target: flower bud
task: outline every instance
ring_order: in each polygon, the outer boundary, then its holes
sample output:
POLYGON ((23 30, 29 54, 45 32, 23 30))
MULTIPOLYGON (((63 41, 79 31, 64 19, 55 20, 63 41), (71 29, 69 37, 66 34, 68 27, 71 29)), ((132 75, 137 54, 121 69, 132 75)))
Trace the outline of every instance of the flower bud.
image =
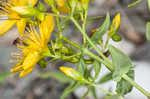
POLYGON ((75 80, 84 81, 85 81, 85 80, 81 73, 71 68, 67 67, 60 67, 60 69, 63 73, 64 71, 64 74, 70 77, 75 80))
POLYGON ((109 32, 108 36, 109 34, 109 37, 111 37, 116 33, 117 33, 120 26, 120 13, 118 13, 113 19, 109 32))
POLYGON ((112 37, 112 39, 113 41, 118 42, 122 40, 121 36, 118 34, 114 34, 112 37))

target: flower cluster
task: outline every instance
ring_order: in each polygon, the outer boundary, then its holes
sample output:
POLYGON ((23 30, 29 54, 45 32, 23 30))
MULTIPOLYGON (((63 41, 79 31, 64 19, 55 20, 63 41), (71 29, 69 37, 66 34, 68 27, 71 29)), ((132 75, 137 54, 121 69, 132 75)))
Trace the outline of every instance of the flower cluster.
MULTIPOLYGON (((0 15, 6 17, 4 18, 8 18, 1 24, 0 25, 0 36, 4 35, 6 33, 16 24, 20 38, 21 43, 17 44, 18 51, 14 53, 12 53, 13 58, 14 57, 11 61, 12 62, 17 62, 15 66, 11 70, 11 72, 20 72, 20 73, 19 77, 22 78, 29 74, 33 69, 36 64, 42 59, 46 56, 45 55, 41 53, 46 52, 48 53, 46 54, 50 54, 49 48, 48 47, 48 43, 54 28, 54 19, 52 15, 45 12, 47 11, 47 10, 42 3, 39 3, 38 0, 10 0, 6 1, 4 0, 0 2, 0 15), (38 31, 37 29, 36 27, 38 27, 38 31)), ((74 8, 72 7, 81 8, 79 7, 84 8, 85 5, 88 5, 88 0, 44 0, 44 2, 50 6, 52 10, 52 14, 56 14, 60 13, 65 14, 69 14, 74 8)), ((70 54, 72 49, 67 48, 69 47, 63 46, 62 51, 63 55, 66 51, 63 50, 70 50, 69 52, 70 54)), ((74 60, 78 61, 78 59, 74 58, 72 59, 68 58, 64 58, 61 60, 74 61, 74 60)), ((67 55, 69 54, 64 54, 67 55)))

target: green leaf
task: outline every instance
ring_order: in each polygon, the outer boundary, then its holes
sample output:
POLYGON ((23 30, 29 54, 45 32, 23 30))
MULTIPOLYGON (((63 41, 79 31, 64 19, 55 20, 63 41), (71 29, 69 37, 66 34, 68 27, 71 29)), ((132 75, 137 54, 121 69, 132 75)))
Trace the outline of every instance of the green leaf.
POLYGON ((85 62, 83 58, 84 57, 81 57, 79 62, 78 65, 78 71, 82 74, 84 75, 84 69, 85 71, 84 65, 85 67, 85 62))
POLYGON ((99 74, 101 69, 101 65, 98 61, 94 61, 93 65, 92 63, 95 73, 95 75, 94 79, 96 79, 97 78, 99 74))
POLYGON ((65 75, 64 74, 64 73, 57 71, 58 72, 53 72, 41 73, 39 76, 39 77, 44 78, 51 78, 49 77, 54 78, 62 83, 66 83, 74 81, 73 80, 65 75))
MULTIPOLYGON (((123 96, 124 95, 132 91, 133 87, 130 83, 122 78, 117 84, 116 91, 117 93, 123 96)), ((127 74, 130 78, 134 80, 134 70, 130 70, 127 74)))
POLYGON ((4 73, 0 73, 0 83, 2 83, 10 76, 11 72, 2 72, 4 73))
POLYGON ((109 73, 105 75, 97 82, 100 84, 106 83, 107 82, 111 80, 112 78, 112 73, 109 73))
POLYGON ((74 82, 74 83, 66 88, 63 93, 60 99, 66 99, 66 98, 68 95, 69 94, 73 91, 78 87, 82 85, 78 82, 74 82))
POLYGON ((142 0, 138 0, 128 5, 128 8, 133 7, 140 3, 141 1, 142 3, 142 0))
POLYGON ((149 42, 150 40, 150 22, 147 22, 146 27, 146 37, 149 42))
POLYGON ((86 97, 86 95, 87 97, 90 91, 90 87, 89 86, 87 90, 81 98, 81 99, 85 99, 86 97))
POLYGON ((90 77, 91 77, 91 69, 89 69, 86 67, 85 66, 84 73, 84 78, 87 79, 90 77))
POLYGON ((109 45, 108 48, 112 58, 112 62, 114 66, 114 69, 113 76, 112 76, 115 81, 120 81, 122 77, 122 75, 127 73, 130 69, 132 64, 130 58, 124 54, 124 53, 113 46, 111 45, 109 45))
POLYGON ((94 99, 98 99, 97 96, 95 87, 92 86, 90 92, 91 90, 92 96, 93 94, 94 99))
POLYGON ((101 40, 102 36, 106 33, 109 28, 110 22, 110 17, 109 13, 107 13, 106 18, 104 22, 101 26, 100 28, 99 26, 98 32, 94 33, 94 34, 91 38, 92 41, 95 42, 99 42, 97 41, 101 40))
POLYGON ((116 95, 112 95, 114 96, 105 96, 104 99, 123 99, 123 97, 116 95))
POLYGON ((148 1, 148 7, 150 11, 150 0, 146 0, 148 1))

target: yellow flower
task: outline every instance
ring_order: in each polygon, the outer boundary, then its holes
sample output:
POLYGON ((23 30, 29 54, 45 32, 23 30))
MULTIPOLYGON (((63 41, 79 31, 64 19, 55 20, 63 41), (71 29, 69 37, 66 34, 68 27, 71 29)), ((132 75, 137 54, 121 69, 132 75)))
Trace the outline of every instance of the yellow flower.
POLYGON ((0 36, 4 35, 4 34, 16 24, 18 29, 19 34, 22 35, 25 29, 26 24, 27 20, 24 18, 22 18, 18 15, 20 14, 12 10, 13 7, 22 6, 27 6, 25 5, 29 4, 33 6, 36 4, 37 0, 8 0, 8 2, 2 2, 2 5, 0 6, 1 10, 0 11, 0 15, 7 16, 8 18, 9 19, 5 21, 1 24, 0 25, 0 36))
POLYGON ((53 31, 54 25, 54 21, 52 16, 46 16, 44 22, 43 20, 39 26, 39 34, 32 25, 31 27, 30 25, 30 30, 28 27, 27 30, 24 34, 22 39, 23 41, 23 42, 27 43, 27 46, 20 45, 16 46, 21 49, 21 52, 18 52, 12 54, 17 58, 17 63, 11 70, 11 72, 20 72, 19 78, 22 78, 29 74, 33 69, 37 62, 45 56, 41 56, 41 54, 43 51, 47 51, 48 49, 48 48, 47 44, 51 36, 51 32, 53 31))
POLYGON ((66 0, 56 0, 56 2, 58 6, 58 10, 62 13, 66 14, 68 11, 67 12, 66 2, 65 4, 66 0))

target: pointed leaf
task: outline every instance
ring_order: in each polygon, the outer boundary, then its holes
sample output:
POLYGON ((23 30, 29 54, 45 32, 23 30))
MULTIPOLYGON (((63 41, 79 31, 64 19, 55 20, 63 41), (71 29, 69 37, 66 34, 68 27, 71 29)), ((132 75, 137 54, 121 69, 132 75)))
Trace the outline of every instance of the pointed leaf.
POLYGON ((95 80, 97 78, 99 74, 101 69, 101 65, 98 61, 94 61, 93 66, 95 73, 95 78, 94 76, 95 80))
POLYGON ((112 73, 109 73, 105 75, 97 82, 100 84, 106 83, 107 82, 111 80, 112 78, 112 73))
POLYGON ((100 28, 99 26, 98 32, 94 33, 94 34, 91 38, 92 41, 97 42, 100 40, 101 40, 102 36, 106 33, 109 28, 110 22, 110 17, 109 13, 107 13, 106 18, 104 22, 101 26, 100 28))
POLYGON ((96 88, 95 87, 91 87, 91 92, 94 98, 94 99, 98 99, 97 96, 96 92, 96 88))
POLYGON ((142 0, 138 0, 128 5, 128 8, 133 7, 137 5, 141 2, 142 2, 142 0))
POLYGON ((146 37, 149 42, 150 40, 150 22, 147 22, 146 29, 146 37))
MULTIPOLYGON (((122 78, 117 84, 116 91, 119 95, 123 95, 122 96, 132 91, 133 87, 130 83, 122 78)), ((127 74, 129 78, 130 77, 133 81, 134 79, 134 70, 130 70, 127 74)))
POLYGON ((148 0, 148 6, 150 12, 150 0, 148 0))
POLYGON ((82 84, 78 83, 80 82, 76 82, 66 88, 63 93, 60 99, 66 99, 66 98, 68 95, 69 94, 82 84))
POLYGON ((78 65, 78 71, 83 74, 84 74, 84 71, 85 67, 84 69, 85 63, 85 62, 83 58, 81 57, 79 62, 78 65))
POLYGON ((108 46, 108 47, 110 54, 111 52, 112 62, 114 66, 113 79, 117 81, 120 81, 123 74, 127 73, 130 69, 132 64, 130 58, 123 53, 123 52, 111 45, 108 46))
POLYGON ((74 81, 73 80, 65 75, 63 74, 65 73, 60 72, 56 71, 58 72, 53 72, 41 73, 39 76, 39 77, 44 78, 51 78, 49 77, 54 78, 62 83, 66 83, 74 81))

